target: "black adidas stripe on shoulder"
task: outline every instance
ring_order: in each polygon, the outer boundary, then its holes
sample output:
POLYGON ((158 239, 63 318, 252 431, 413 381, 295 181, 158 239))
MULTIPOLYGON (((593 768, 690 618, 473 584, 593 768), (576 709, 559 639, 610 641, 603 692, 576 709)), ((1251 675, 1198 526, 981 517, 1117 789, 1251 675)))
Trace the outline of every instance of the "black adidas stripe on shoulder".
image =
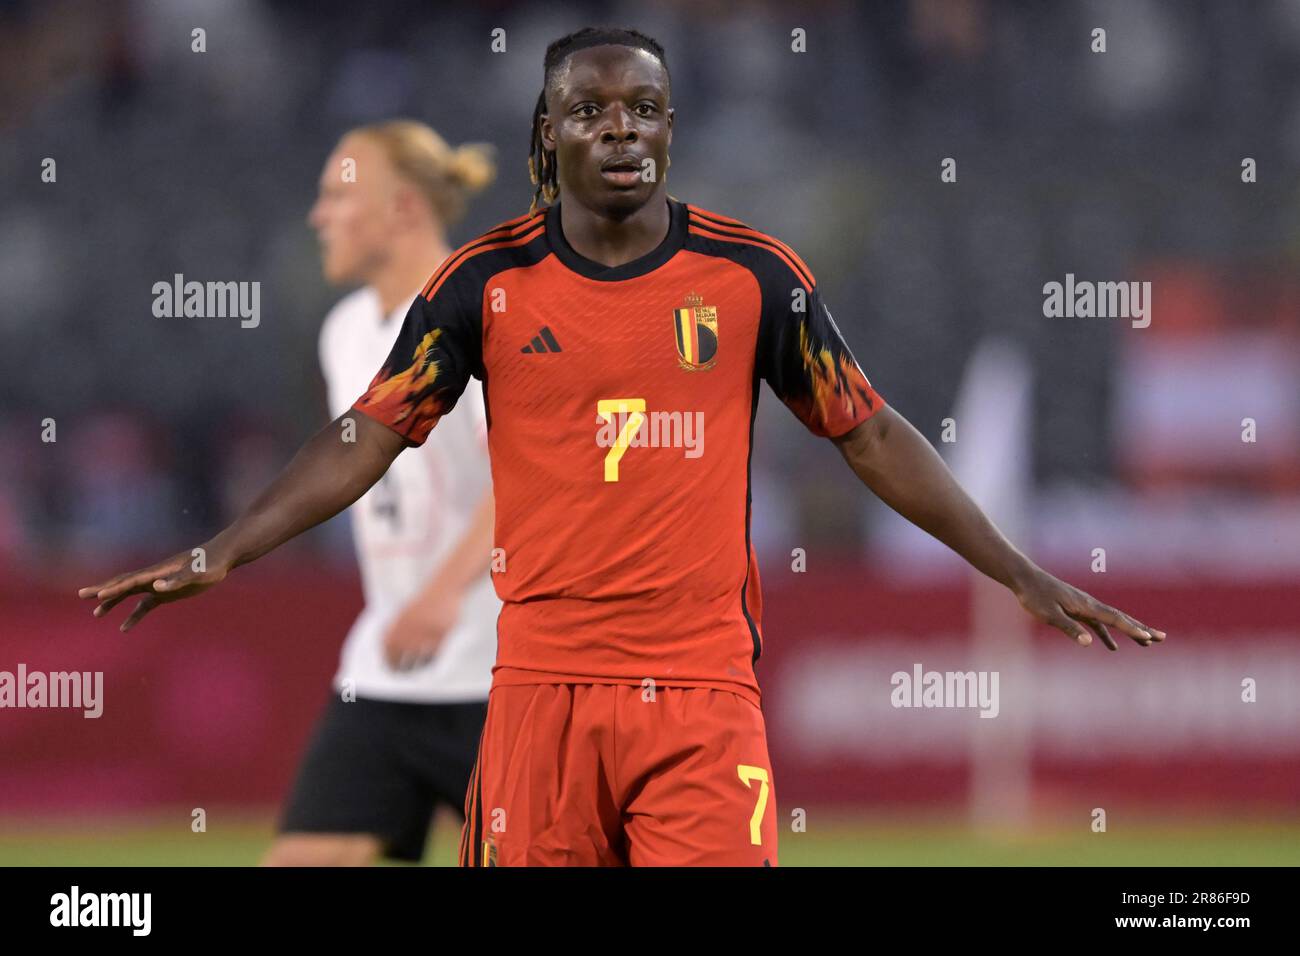
POLYGON ((543 211, 524 216, 499 224, 453 252, 438 268, 422 290, 422 295, 427 299, 432 298, 450 275, 463 272, 485 282, 492 275, 505 269, 535 263, 545 257, 544 215, 543 211))
POLYGON ((688 205, 689 217, 687 248, 706 254, 720 255, 746 265, 752 263, 764 263, 779 274, 784 282, 788 270, 807 291, 816 285, 812 272, 798 255, 787 244, 740 221, 688 205), (740 255, 737 250, 745 247, 765 251, 776 261, 768 262, 766 256, 740 255))

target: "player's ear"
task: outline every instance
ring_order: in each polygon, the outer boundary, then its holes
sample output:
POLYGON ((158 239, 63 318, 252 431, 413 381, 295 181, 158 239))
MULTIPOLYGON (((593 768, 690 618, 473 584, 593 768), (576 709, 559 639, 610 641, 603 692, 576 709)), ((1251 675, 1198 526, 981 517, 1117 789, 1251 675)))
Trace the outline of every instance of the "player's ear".
POLYGON ((545 79, 534 108, 535 124, 535 131, 541 141, 543 149, 550 151, 554 150, 555 138, 548 105, 548 83, 545 79))

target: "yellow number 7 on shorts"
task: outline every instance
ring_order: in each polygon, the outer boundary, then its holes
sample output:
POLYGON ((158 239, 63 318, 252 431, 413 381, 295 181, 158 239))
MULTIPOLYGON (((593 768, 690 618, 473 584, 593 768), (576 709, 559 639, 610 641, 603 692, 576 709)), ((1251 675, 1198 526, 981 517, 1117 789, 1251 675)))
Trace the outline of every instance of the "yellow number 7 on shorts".
POLYGON ((598 415, 612 424, 612 415, 616 413, 628 416, 615 441, 604 458, 604 481, 609 482, 619 481, 618 463, 628 447, 631 436, 635 434, 645 419, 646 401, 642 398, 598 399, 598 415))
POLYGON ((765 810, 769 793, 769 779, 767 771, 763 768, 746 765, 737 765, 739 779, 751 789, 753 780, 761 781, 757 803, 750 822, 751 844, 756 845, 761 845, 761 823, 765 810))

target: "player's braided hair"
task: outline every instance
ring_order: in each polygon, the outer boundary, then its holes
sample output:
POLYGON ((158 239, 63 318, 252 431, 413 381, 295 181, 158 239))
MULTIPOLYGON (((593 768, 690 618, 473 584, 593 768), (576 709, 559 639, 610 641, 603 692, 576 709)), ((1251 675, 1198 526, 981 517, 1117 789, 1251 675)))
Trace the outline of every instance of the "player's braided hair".
POLYGON ((579 50, 602 45, 620 45, 647 51, 658 59, 667 74, 666 56, 662 46, 654 39, 632 28, 597 28, 587 27, 553 41, 547 48, 544 60, 544 83, 534 111, 528 164, 530 180, 535 186, 529 214, 536 212, 539 201, 554 202, 559 192, 555 153, 544 148, 541 133, 541 117, 546 111, 546 92, 551 82, 554 70, 570 55, 579 50))

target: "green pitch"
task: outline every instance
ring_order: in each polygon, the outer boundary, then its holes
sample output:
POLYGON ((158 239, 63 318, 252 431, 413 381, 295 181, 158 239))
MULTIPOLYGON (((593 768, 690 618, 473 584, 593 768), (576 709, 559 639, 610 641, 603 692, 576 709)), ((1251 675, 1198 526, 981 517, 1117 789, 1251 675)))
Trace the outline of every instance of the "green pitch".
MULTIPOLYGON (((1300 865, 1300 823, 1211 821, 1191 824, 1112 827, 1109 833, 1095 834, 1088 831, 1042 830, 1022 835, 980 835, 958 826, 911 823, 884 824, 869 818, 838 818, 820 824, 811 819, 806 832, 782 834, 779 857, 783 866, 962 865, 1171 865, 1175 866, 1300 865)), ((45 865, 240 866, 255 864, 272 837, 271 817, 222 821, 220 813, 210 814, 207 833, 190 833, 187 814, 178 813, 176 825, 158 820, 103 822, 90 826, 63 826, 42 822, 0 820, 0 865, 19 866, 45 865)), ((450 819, 441 819, 435 831, 426 865, 453 866, 460 828, 450 819)))

